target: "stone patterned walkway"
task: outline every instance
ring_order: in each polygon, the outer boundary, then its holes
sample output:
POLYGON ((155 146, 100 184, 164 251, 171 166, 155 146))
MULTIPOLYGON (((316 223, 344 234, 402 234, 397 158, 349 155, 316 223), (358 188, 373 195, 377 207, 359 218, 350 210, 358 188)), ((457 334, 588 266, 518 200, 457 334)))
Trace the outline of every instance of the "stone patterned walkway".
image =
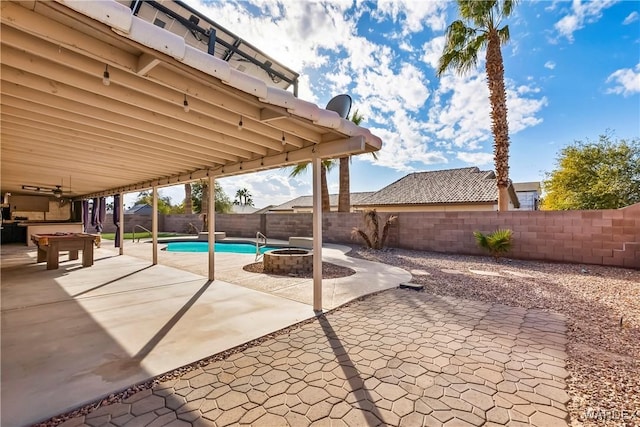
POLYGON ((129 397, 125 402, 99 408, 86 416, 68 420, 63 426, 221 426, 242 424, 260 426, 333 426, 422 425, 469 426, 492 425, 529 426, 567 426, 566 360, 565 321, 561 316, 545 312, 436 296, 410 290, 394 289, 351 304, 246 350, 129 397))

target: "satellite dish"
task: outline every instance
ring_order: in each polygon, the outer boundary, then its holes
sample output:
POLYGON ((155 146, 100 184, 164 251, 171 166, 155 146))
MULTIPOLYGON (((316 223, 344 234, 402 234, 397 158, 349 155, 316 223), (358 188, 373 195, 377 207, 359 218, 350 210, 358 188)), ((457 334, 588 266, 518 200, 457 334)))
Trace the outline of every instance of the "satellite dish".
POLYGON ((330 100, 326 107, 326 110, 333 111, 337 113, 341 118, 346 119, 348 117, 352 103, 352 99, 349 95, 345 94, 341 94, 334 97, 330 100))

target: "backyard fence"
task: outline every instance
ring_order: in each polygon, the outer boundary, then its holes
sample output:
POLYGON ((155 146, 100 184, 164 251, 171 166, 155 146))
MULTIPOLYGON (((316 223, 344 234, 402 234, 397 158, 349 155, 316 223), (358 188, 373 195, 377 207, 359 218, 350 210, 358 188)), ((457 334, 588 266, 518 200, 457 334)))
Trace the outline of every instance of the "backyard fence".
MULTIPOLYGON (((613 210, 559 211, 460 212, 400 212, 397 219, 390 228, 386 246, 415 250, 465 254, 485 254, 476 245, 472 231, 490 232, 500 228, 507 228, 513 230, 513 246, 508 256, 517 259, 534 259, 563 262, 607 265, 634 268, 640 268, 640 203, 625 208, 613 210)), ((286 240, 291 236, 312 236, 312 214, 290 214, 271 213, 267 214, 216 214, 214 227, 228 236, 254 238, 257 230, 271 238, 286 240)), ((331 212, 323 215, 323 241, 331 243, 360 243, 350 239, 353 227, 363 227, 362 213, 345 213, 331 212)), ((190 215, 160 215, 158 230, 170 232, 188 232, 190 223, 201 229, 203 223, 198 214, 190 215)), ((130 231, 133 223, 151 229, 151 216, 127 215, 125 219, 125 230, 130 231)), ((112 231, 109 217, 104 231, 112 231)), ((381 214, 383 222, 388 214, 381 214)))

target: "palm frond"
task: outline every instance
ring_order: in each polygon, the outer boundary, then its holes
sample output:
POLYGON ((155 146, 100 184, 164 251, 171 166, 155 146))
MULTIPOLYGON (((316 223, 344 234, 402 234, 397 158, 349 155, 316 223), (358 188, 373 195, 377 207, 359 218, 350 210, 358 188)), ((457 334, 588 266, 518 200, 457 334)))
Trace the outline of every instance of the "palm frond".
POLYGON ((382 237, 379 243, 380 244, 380 248, 379 249, 383 248, 387 239, 389 230, 391 224, 397 220, 398 216, 394 215, 390 215, 387 219, 383 228, 382 237))
POLYGON ((324 159, 326 160, 322 160, 322 164, 327 172, 331 171, 337 164, 337 160, 335 159, 324 159))
POLYGON ((301 163, 296 165, 292 167, 290 172, 289 177, 296 177, 304 173, 307 169, 310 163, 311 162, 304 162, 306 163, 301 163))
POLYGON ((512 239, 512 231, 508 229, 499 229, 494 232, 486 235, 478 231, 474 231, 473 234, 479 247, 480 247, 488 251, 498 262, 501 255, 506 253, 511 249, 512 239))
POLYGON ((365 242, 368 248, 373 248, 372 244, 369 238, 366 233, 356 227, 355 226, 352 230, 351 235, 352 239, 354 239, 358 237, 362 238, 365 242))
POLYGON ((509 251, 511 247, 511 243, 512 231, 508 229, 499 229, 495 231, 495 232, 488 236, 489 244, 491 248, 494 253, 505 253, 509 251))
POLYGON ((504 28, 498 29, 498 33, 500 40, 501 43, 505 43, 510 40, 510 36, 509 27, 507 26, 502 27, 504 28))
POLYGON ((484 249, 489 249, 489 245, 488 243, 487 236, 482 233, 478 231, 474 231, 473 234, 479 247, 483 248, 484 249))
POLYGON ((352 114, 350 118, 350 121, 357 125, 361 125, 360 124, 364 119, 364 118, 363 114, 359 113, 359 109, 356 109, 352 114))
POLYGON ((468 27, 463 21, 458 20, 451 23, 446 31, 446 41, 444 50, 439 62, 437 71, 437 75, 440 76, 448 69, 452 69, 463 74, 473 68, 477 65, 479 51, 487 42, 486 33, 477 31, 476 29, 468 27))

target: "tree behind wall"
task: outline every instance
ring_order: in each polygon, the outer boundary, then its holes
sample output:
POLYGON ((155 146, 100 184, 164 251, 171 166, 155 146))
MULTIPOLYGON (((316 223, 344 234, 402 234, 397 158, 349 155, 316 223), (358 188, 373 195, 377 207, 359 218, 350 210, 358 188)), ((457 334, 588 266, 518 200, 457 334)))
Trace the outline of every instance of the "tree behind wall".
POLYGON ((610 134, 600 135, 598 142, 586 141, 588 142, 576 141, 571 145, 564 147, 560 152, 556 169, 547 175, 547 179, 543 182, 545 193, 541 207, 546 210, 603 209, 616 209, 640 202, 640 139, 613 141, 610 134))
MULTIPOLYGON (((158 196, 158 214, 168 214, 175 213, 176 207, 172 206, 171 202, 171 198, 168 196, 158 196)), ((151 191, 141 191, 138 195, 134 205, 146 204, 153 207, 153 196, 151 191)))
MULTIPOLYGON (((206 213, 208 202, 207 204, 206 196, 208 193, 208 185, 206 181, 201 181, 192 183, 192 197, 194 212, 197 213, 206 213)), ((218 182, 215 182, 215 212, 220 213, 228 213, 232 211, 232 202, 228 195, 224 191, 218 182)))
POLYGON ((192 194, 191 187, 191 183, 186 183, 185 185, 184 183, 185 190, 184 211, 185 214, 192 214, 193 210, 192 205, 193 207, 192 194))

